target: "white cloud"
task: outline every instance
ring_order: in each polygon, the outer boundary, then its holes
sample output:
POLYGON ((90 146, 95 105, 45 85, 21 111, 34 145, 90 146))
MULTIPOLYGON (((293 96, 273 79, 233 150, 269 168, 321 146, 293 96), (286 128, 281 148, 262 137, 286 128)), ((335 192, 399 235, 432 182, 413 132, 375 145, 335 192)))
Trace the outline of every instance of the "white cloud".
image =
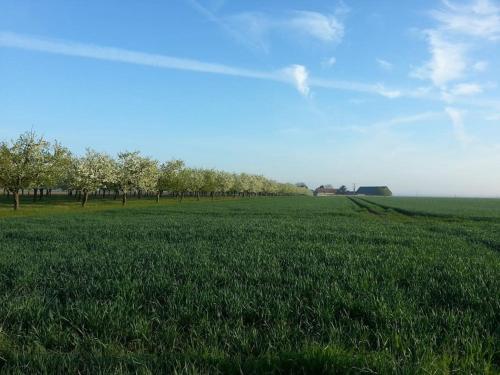
POLYGON ((309 75, 307 69, 302 65, 293 65, 284 69, 285 75, 289 77, 299 92, 303 95, 307 97, 309 95, 310 89, 309 85, 308 80, 309 75))
POLYGON ((436 87, 441 87, 450 82, 463 77, 467 68, 466 55, 466 48, 463 44, 453 43, 446 40, 441 33, 435 30, 428 30, 426 33, 429 45, 429 50, 432 59, 423 66, 416 69, 410 74, 414 77, 421 79, 430 79, 436 87))
POLYGON ((376 61, 379 67, 385 70, 389 71, 393 69, 393 64, 383 59, 379 58, 377 58, 376 61))
POLYGON ((339 43, 342 39, 344 35, 344 25, 340 18, 339 13, 329 14, 312 11, 292 11, 283 16, 271 16, 265 13, 259 12, 244 12, 228 16, 222 19, 218 18, 218 22, 224 24, 226 29, 230 30, 230 34, 236 34, 242 39, 265 50, 270 49, 270 35, 274 33, 281 36, 286 35, 293 41, 297 41, 297 36, 301 36, 318 41, 322 43, 339 43))
POLYGON ((400 125, 416 123, 424 122, 424 121, 438 117, 441 114, 437 112, 423 112, 415 114, 406 116, 402 116, 391 118, 387 120, 381 121, 376 122, 364 128, 365 130, 371 128, 385 129, 400 125))
MULTIPOLYGON (((442 96, 445 100, 449 100, 453 90, 447 90, 447 85, 452 82, 463 78, 472 71, 481 72, 487 69, 488 63, 484 61, 471 62, 472 58, 467 55, 474 49, 477 49, 481 41, 491 41, 500 40, 500 8, 489 0, 473 0, 467 3, 458 5, 448 0, 442 0, 443 8, 429 12, 436 22, 436 27, 424 31, 429 46, 430 60, 422 66, 412 71, 411 76, 422 79, 430 79, 434 85, 442 90, 442 96)), ((466 91, 469 95, 473 90, 477 94, 477 86, 475 89, 465 84, 457 88, 459 95, 466 91)))
POLYGON ((286 28, 294 29, 299 32, 310 36, 324 42, 337 42, 341 41, 344 35, 344 25, 339 21, 335 15, 329 14, 323 14, 318 12, 308 11, 293 11, 291 17, 281 22, 282 25, 286 28))
POLYGON ((483 92, 484 88, 480 85, 476 83, 461 83, 455 85, 449 89, 442 88, 441 93, 441 99, 448 103, 456 102, 458 97, 465 96, 471 96, 479 94, 483 92))
POLYGON ((401 92, 397 90, 393 90, 385 88, 382 84, 377 84, 376 87, 379 94, 388 98, 397 98, 401 96, 401 92))
POLYGON ((238 42, 249 47, 260 50, 267 51, 269 48, 263 37, 268 28, 267 20, 258 13, 243 13, 235 17, 231 17, 227 19, 219 16, 214 12, 202 5, 196 0, 187 0, 187 2, 192 8, 206 19, 219 27, 228 35, 238 42), (241 30, 241 25, 246 25, 246 30, 241 30))
POLYGON ((482 72, 486 70, 487 69, 489 64, 488 63, 487 61, 478 61, 473 65, 473 69, 478 72, 482 72))
MULTIPOLYGON (((119 48, 80 43, 71 41, 57 40, 37 37, 9 32, 0 32, 0 47, 16 48, 49 53, 125 63, 149 66, 160 68, 182 70, 266 80, 290 84, 291 83, 304 95, 309 95, 312 87, 379 95, 391 99, 401 97, 424 98, 432 100, 440 99, 427 87, 419 88, 412 91, 389 88, 381 84, 373 84, 351 81, 333 80, 311 77, 307 69, 300 65, 269 71, 250 69, 202 61, 141 52, 119 48)), ((457 94, 468 92, 478 91, 478 89, 467 85, 456 85, 457 94)), ((470 102, 469 104, 479 106, 491 106, 490 102, 470 102)))
POLYGON ((335 57, 330 57, 322 62, 322 66, 326 68, 333 67, 335 65, 337 61, 335 57))
MULTIPOLYGON (((435 112, 427 111, 408 115, 393 117, 362 125, 361 124, 351 125, 333 125, 321 126, 321 125, 313 127, 308 126, 302 127, 295 126, 284 128, 279 130, 280 133, 287 134, 303 135, 307 134, 310 135, 324 135, 339 132, 353 132, 361 134, 366 134, 371 136, 376 135, 382 136, 388 134, 388 130, 402 126, 412 124, 416 124, 419 126, 429 126, 428 120, 443 118, 444 114, 441 112, 435 112)), ((321 117, 328 121, 332 120, 325 113, 320 113, 321 117)))
POLYGON ((466 5, 457 5, 449 1, 443 1, 445 8, 441 10, 436 10, 431 13, 435 19, 439 22, 442 29, 452 33, 484 38, 491 40, 496 40, 500 39, 500 9, 492 2, 488 0, 476 0, 466 5))
POLYGON ((256 12, 245 12, 223 18, 220 22, 225 25, 231 32, 230 34, 240 41, 267 52, 270 47, 267 36, 274 26, 272 21, 265 14, 256 12))
POLYGON ((467 144, 465 143, 470 143, 471 139, 466 132, 463 119, 464 112, 452 107, 446 107, 445 110, 446 113, 449 117, 452 123, 453 128, 456 139, 462 143, 467 144))
POLYGON ((375 94, 383 96, 389 98, 396 98, 404 95, 402 92, 398 90, 386 88, 383 84, 369 84, 351 81, 333 80, 317 78, 310 78, 309 81, 310 86, 323 88, 334 89, 358 92, 362 93, 375 94))
POLYGON ((451 90, 450 93, 455 96, 466 96, 478 94, 483 92, 483 88, 478 84, 474 83, 463 83, 455 85, 451 90))

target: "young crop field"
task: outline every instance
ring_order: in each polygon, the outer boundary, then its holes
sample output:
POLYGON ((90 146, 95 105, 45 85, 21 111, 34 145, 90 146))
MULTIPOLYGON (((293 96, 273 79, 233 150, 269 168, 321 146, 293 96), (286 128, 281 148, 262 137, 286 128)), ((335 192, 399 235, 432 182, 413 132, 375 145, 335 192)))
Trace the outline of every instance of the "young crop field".
POLYGON ((442 217, 446 216, 467 218, 472 219, 495 218, 500 219, 500 199, 476 198, 426 198, 392 197, 363 197, 372 202, 383 206, 386 208, 394 208, 409 211, 404 213, 422 215, 434 215, 442 217))
POLYGON ((245 373, 372 373, 427 374, 456 373, 498 374, 500 370, 500 200, 485 200, 342 197, 284 197, 187 199, 181 203, 167 198, 156 204, 153 199, 131 200, 126 208, 112 200, 90 200, 86 208, 63 197, 46 198, 51 204, 22 202, 20 211, 14 212, 7 201, 0 202, 0 373, 245 373))

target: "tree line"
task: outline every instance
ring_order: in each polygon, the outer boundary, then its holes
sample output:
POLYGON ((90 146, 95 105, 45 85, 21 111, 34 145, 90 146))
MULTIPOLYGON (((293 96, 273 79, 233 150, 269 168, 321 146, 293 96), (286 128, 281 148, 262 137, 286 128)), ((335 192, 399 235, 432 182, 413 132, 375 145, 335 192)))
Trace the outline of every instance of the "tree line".
POLYGON ((280 183, 262 176, 244 173, 231 173, 219 170, 187 167, 183 160, 172 160, 162 163, 149 157, 144 156, 138 151, 128 151, 120 152, 115 159, 106 153, 87 149, 85 155, 78 157, 57 141, 51 143, 34 132, 30 131, 22 134, 15 140, 8 142, 4 141, 0 142, 0 186, 7 195, 12 195, 14 209, 18 210, 20 203, 20 196, 32 191, 34 200, 40 199, 45 195, 51 195, 53 190, 60 189, 81 202, 83 208, 87 203, 90 196, 111 196, 116 200, 119 196, 124 206, 131 195, 138 197, 155 195, 158 203, 163 195, 168 194, 182 200, 184 196, 212 196, 294 195, 303 195, 310 194, 309 189, 286 183, 280 183))

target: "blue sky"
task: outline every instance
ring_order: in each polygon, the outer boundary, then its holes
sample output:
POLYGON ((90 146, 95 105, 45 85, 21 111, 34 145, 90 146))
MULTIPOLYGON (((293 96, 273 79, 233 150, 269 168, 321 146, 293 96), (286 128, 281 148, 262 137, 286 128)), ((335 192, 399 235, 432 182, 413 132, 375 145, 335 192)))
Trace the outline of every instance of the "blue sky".
POLYGON ((114 154, 122 149, 137 150, 163 161, 178 156, 194 166, 258 173, 286 182, 304 181, 312 187, 322 184, 387 185, 398 195, 500 196, 500 2, 495 0, 441 1, 231 1, 227 0, 117 1, 0 1, 0 139, 10 139, 32 128, 50 139, 57 139, 80 154, 87 146, 114 154))

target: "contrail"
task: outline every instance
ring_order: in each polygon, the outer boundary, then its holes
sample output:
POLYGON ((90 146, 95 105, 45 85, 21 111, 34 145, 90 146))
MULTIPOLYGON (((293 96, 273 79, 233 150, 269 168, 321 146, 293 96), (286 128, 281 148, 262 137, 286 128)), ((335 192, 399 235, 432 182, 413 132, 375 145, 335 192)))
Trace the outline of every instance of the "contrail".
POLYGON ((283 81, 284 79, 275 73, 271 73, 231 67, 226 65, 212 63, 208 63, 190 59, 179 58, 162 55, 133 51, 124 49, 73 42, 32 37, 10 32, 0 32, 0 46, 57 54, 82 57, 102 60, 119 62, 165 68, 227 75, 269 80, 283 81))
POLYGON ((141 52, 112 47, 53 39, 42 38, 5 31, 0 31, 0 47, 16 48, 26 50, 109 61, 149 66, 160 68, 183 70, 240 77, 274 81, 294 85, 301 94, 307 96, 309 92, 309 86, 343 90, 380 95, 391 98, 400 97, 400 91, 386 89, 381 85, 373 85, 355 82, 326 80, 320 79, 310 79, 308 71, 304 66, 295 64, 273 71, 263 71, 234 67, 222 64, 204 62, 192 59, 180 58, 164 55, 141 52))

